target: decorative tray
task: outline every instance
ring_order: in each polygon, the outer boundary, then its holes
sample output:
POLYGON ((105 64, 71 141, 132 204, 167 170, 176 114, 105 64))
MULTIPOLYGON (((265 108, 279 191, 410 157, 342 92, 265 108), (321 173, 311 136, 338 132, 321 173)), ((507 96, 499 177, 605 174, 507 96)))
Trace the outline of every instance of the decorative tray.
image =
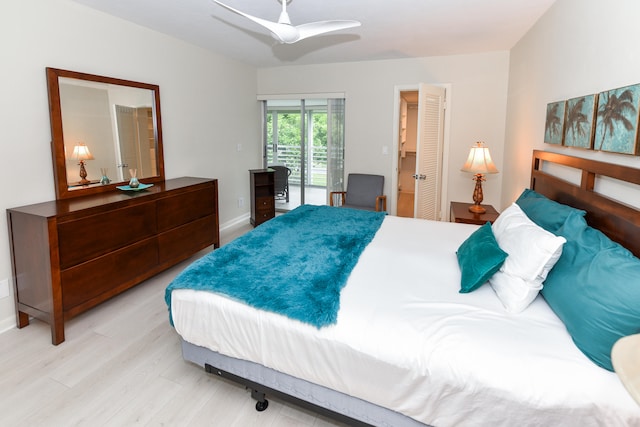
POLYGON ((128 185, 122 186, 118 186, 115 188, 117 188, 124 191, 141 191, 153 186, 153 184, 144 184, 140 183, 138 187, 131 187, 128 185))

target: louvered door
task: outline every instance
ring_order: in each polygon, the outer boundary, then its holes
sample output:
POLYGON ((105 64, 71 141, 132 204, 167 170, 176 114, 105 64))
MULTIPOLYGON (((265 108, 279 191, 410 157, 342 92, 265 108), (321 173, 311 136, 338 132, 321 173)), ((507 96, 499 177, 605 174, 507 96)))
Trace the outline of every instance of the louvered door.
POLYGON ((415 181, 415 200, 414 205, 415 217, 424 219, 439 220, 441 208, 440 203, 442 187, 442 158, 444 134, 445 94, 445 88, 421 84, 419 89, 418 140, 415 181))

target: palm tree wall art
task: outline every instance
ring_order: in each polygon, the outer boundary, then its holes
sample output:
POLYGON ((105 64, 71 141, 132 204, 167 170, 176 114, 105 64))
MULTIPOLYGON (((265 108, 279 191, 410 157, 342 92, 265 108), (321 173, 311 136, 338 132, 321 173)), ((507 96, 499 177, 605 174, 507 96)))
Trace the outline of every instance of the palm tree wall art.
POLYGON ((640 89, 640 84, 601 92, 598 97, 596 126, 593 149, 611 152, 636 155, 640 154, 638 143, 638 133, 640 89))
POLYGON ((563 136, 565 116, 565 107, 566 101, 561 101, 547 104, 546 121, 544 139, 545 143, 561 145, 563 136))
POLYGON ((587 149, 591 149, 594 135, 594 117, 596 97, 595 94, 567 100, 567 108, 565 126, 564 145, 568 147, 575 147, 587 149))

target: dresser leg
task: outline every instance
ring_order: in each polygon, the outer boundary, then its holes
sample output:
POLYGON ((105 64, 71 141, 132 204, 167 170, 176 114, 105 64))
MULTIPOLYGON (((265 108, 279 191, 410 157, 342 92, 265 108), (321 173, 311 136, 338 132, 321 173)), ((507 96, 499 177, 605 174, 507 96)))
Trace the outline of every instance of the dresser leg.
POLYGON ((26 313, 19 311, 17 313, 17 328, 21 328, 25 327, 29 325, 29 315, 26 313))
POLYGON ((64 322, 57 322, 53 321, 51 325, 52 343, 53 345, 57 345, 63 342, 64 342, 65 338, 64 331, 64 322))

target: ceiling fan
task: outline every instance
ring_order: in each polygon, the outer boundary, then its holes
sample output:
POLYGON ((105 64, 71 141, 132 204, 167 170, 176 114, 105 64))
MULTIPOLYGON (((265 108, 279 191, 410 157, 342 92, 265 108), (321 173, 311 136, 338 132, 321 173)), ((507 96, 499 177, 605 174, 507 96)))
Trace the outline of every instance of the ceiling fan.
POLYGON ((360 26, 361 22, 353 20, 335 20, 321 21, 298 25, 296 26, 292 25, 286 9, 287 5, 293 0, 278 0, 282 5, 282 10, 277 23, 252 16, 229 6, 217 0, 212 1, 229 10, 235 13, 245 17, 266 28, 271 32, 273 37, 281 43, 291 44, 310 37, 344 29, 360 26))

